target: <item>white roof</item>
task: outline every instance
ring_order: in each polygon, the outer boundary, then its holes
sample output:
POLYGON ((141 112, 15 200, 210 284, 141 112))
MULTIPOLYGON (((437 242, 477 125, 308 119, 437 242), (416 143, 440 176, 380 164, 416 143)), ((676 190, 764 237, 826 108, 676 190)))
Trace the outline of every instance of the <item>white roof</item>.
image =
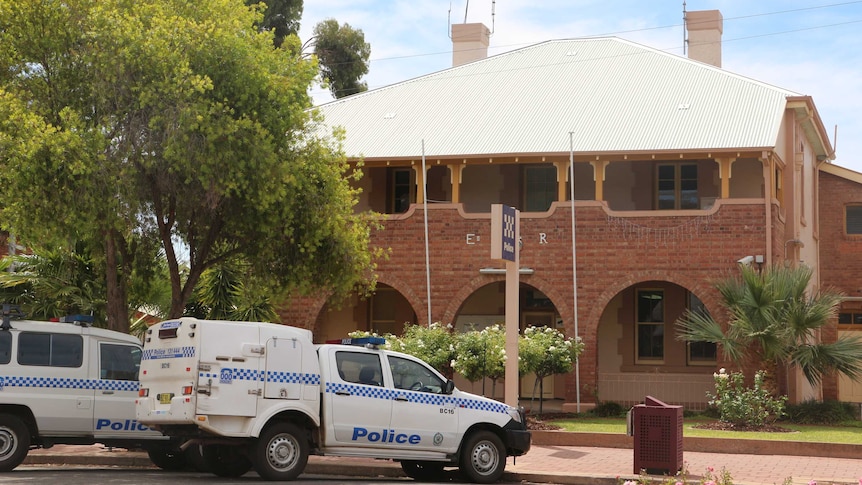
POLYGON ((453 157, 504 154, 569 153, 569 131, 574 133, 574 152, 589 153, 680 150, 767 149, 775 146, 788 97, 798 94, 722 70, 716 67, 613 37, 549 41, 320 105, 327 131, 338 125, 346 130, 345 153, 352 158, 363 157, 371 159, 414 158, 421 156, 424 139, 426 156, 453 157))

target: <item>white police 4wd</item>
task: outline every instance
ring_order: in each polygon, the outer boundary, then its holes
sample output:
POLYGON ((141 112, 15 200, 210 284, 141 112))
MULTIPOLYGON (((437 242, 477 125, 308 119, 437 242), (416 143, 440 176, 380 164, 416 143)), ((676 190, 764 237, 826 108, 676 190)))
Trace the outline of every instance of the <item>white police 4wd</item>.
POLYGON ((181 437, 200 447, 209 470, 221 476, 240 476, 253 468, 264 480, 292 480, 302 472, 310 454, 382 458, 399 460, 406 475, 418 479, 433 479, 441 475, 445 466, 457 466, 474 483, 496 482, 503 474, 507 456, 520 456, 530 449, 530 438, 522 411, 490 399, 463 392, 421 360, 411 356, 377 348, 378 340, 352 340, 365 346, 335 344, 313 345, 311 331, 287 326, 264 323, 209 321, 184 318, 151 326, 144 343, 140 396, 137 401, 137 420, 172 436, 181 437))
POLYGON ((56 444, 87 444, 102 443, 109 446, 146 449, 155 463, 163 468, 176 469, 184 464, 184 458, 164 435, 145 426, 135 419, 134 400, 138 392, 138 370, 141 352, 140 340, 129 335, 88 326, 80 322, 90 317, 68 318, 69 323, 11 320, 7 312, 0 327, 0 471, 10 471, 23 462, 30 448, 48 448, 56 444))

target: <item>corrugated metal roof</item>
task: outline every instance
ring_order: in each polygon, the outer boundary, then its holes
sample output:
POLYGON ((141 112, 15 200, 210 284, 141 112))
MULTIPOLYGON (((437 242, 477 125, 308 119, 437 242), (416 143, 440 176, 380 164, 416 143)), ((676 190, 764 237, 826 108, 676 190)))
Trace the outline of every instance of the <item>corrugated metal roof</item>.
POLYGON ((560 153, 569 152, 569 131, 574 133, 574 152, 585 152, 744 149, 760 149, 775 146, 787 98, 797 94, 704 64, 613 37, 550 41, 324 104, 318 107, 329 127, 340 126, 346 129, 345 151, 349 157, 382 158, 419 157, 424 139, 426 156, 435 157, 507 154, 560 153))

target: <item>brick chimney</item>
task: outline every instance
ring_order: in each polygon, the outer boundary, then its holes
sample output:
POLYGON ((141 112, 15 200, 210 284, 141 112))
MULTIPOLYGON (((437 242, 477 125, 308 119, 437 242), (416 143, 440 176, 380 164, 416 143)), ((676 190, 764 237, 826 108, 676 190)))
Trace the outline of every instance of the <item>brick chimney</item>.
POLYGON ((688 58, 721 67, 721 40, 723 29, 723 18, 719 10, 704 10, 686 12, 686 27, 688 34, 688 58))
POLYGON ((453 47, 453 67, 455 67, 487 57, 490 35, 490 31, 483 23, 452 24, 451 36, 453 47))

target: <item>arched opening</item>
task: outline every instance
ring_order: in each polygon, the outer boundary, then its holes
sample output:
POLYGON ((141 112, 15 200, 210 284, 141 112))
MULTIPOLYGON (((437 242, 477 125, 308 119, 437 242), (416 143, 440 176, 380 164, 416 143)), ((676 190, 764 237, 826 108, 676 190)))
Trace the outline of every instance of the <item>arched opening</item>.
POLYGON ((361 298, 356 295, 350 297, 338 304, 329 301, 324 306, 318 319, 316 340, 320 342, 333 339, 346 338, 349 332, 360 330, 381 334, 402 335, 405 325, 416 324, 417 320, 416 314, 409 302, 398 290, 391 286, 379 282, 374 293, 369 298, 361 298))
MULTIPOLYGON (((505 281, 498 281, 480 287, 464 300, 454 319, 454 328, 456 332, 466 332, 472 330, 480 330, 495 324, 505 327, 505 281)), ((519 287, 519 325, 521 334, 527 326, 549 326, 563 331, 563 325, 558 312, 552 301, 541 290, 522 282, 519 287)), ((499 399, 503 399, 505 395, 505 386, 501 381, 495 385, 488 379, 471 382, 456 374, 455 381, 458 387, 469 392, 499 399)), ((542 386, 544 393, 540 395, 537 387, 535 399, 544 399, 565 398, 565 376, 559 375, 546 378, 542 386)), ((519 394, 523 400, 533 397, 535 377, 530 375, 521 378, 519 394)))
POLYGON ((704 408, 706 404, 706 392, 714 390, 713 374, 717 365, 717 350, 713 343, 688 343, 677 338, 676 321, 689 309, 697 311, 705 310, 700 298, 691 291, 679 285, 665 281, 643 281, 627 287, 612 298, 602 313, 597 331, 597 367, 596 394, 600 401, 613 401, 627 406, 642 402, 647 394, 668 403, 681 404, 691 408, 704 408))

